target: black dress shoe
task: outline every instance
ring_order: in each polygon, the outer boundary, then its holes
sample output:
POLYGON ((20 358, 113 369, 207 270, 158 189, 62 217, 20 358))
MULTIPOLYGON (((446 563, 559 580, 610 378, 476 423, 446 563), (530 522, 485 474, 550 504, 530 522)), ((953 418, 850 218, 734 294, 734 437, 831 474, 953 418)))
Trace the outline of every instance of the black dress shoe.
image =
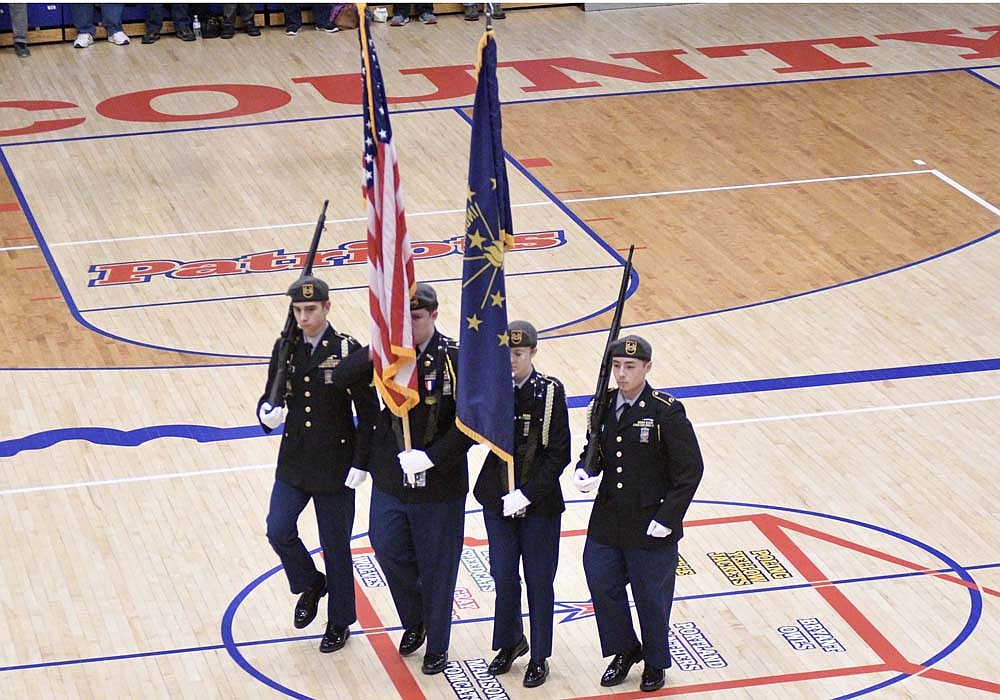
POLYGON ((141 42, 143 44, 150 44, 154 43, 159 40, 160 36, 159 32, 149 31, 144 33, 141 42))
POLYGON ((318 602, 327 592, 326 580, 324 575, 321 582, 313 585, 300 595, 294 610, 294 624, 295 628, 300 629, 307 627, 314 619, 317 613, 318 602))
POLYGON ((549 671, 547 660, 543 659, 541 662, 529 661, 524 676, 523 685, 530 688, 539 686, 543 684, 547 678, 549 671))
POLYGON ((424 657, 421 669, 425 675, 433 675, 441 673, 444 669, 448 662, 448 655, 446 651, 445 653, 427 653, 424 657))
POLYGON ((325 633, 321 641, 319 649, 321 653, 330 653, 338 650, 344 647, 350 635, 350 631, 348 627, 328 623, 325 633))
POLYGON ((488 673, 495 676, 507 673, 510 669, 512 664, 515 659, 527 653, 530 648, 526 639, 522 634, 522 637, 515 646, 501 648, 491 663, 488 668, 488 673))
POLYGON ((663 687, 665 683, 665 678, 664 669, 654 667, 647 664, 644 668, 640 686, 640 690, 646 692, 653 692, 663 687))
POLYGON ((608 687, 616 686, 624 681, 628 675, 631 667, 633 665, 642 659, 642 650, 641 646, 637 646, 627 653, 617 654, 613 659, 602 676, 600 683, 601 686, 608 687))
POLYGON ((407 628, 404 632, 399 645, 399 653, 403 656, 407 656, 417 651, 424 642, 426 638, 426 630, 423 624, 420 624, 407 628))

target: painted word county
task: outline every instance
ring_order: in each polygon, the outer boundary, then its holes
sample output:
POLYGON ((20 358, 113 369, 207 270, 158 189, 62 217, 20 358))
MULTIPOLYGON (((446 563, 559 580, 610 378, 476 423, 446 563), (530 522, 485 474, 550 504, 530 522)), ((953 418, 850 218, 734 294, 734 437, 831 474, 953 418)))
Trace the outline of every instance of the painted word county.
MULTIPOLYGON (((700 47, 690 49, 660 47, 653 50, 609 54, 610 62, 573 56, 543 57, 498 63, 500 70, 519 73, 520 90, 530 96, 588 89, 618 89, 621 81, 639 86, 670 87, 692 81, 709 81, 718 85, 731 84, 732 60, 767 66, 758 56, 765 53, 783 65, 760 69, 759 80, 831 71, 855 71, 859 74, 894 69, 900 51, 907 51, 906 43, 943 46, 954 52, 955 66, 969 65, 971 61, 1000 59, 1000 25, 882 33, 873 36, 799 37, 776 41, 700 47), (851 60, 851 50, 860 50, 866 60, 851 60)), ((294 100, 290 92, 274 85, 224 83, 159 87, 109 97, 96 104, 96 113, 104 119, 135 123, 163 124, 194 123, 276 112, 294 100), (161 96, 189 92, 209 92, 225 95, 237 104, 229 109, 199 114, 174 114, 160 110, 161 96)), ((386 80, 400 93, 388 96, 389 105, 457 100, 473 96, 477 87, 472 64, 404 68, 386 80)), ((0 109, 11 110, 12 119, 21 118, 21 125, 0 131, 0 138, 74 129, 88 120, 81 107, 66 96, 30 100, 4 95, 0 109)), ((292 83, 309 86, 330 103, 357 107, 361 96, 358 73, 289 78, 292 83)), ((267 118, 281 118, 278 113, 267 118)))

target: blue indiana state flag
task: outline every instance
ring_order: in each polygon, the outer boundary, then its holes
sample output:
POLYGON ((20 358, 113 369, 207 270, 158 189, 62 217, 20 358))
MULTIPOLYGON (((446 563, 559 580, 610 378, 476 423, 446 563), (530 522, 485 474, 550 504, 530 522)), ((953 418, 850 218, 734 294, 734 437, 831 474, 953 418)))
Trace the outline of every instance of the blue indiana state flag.
POLYGON ((511 370, 504 274, 504 254, 513 244, 508 183, 501 134, 501 115, 496 74, 497 54, 493 32, 488 30, 479 44, 478 81, 473 113, 463 266, 459 360, 460 376, 457 392, 457 422, 460 429, 472 438, 486 445, 510 466, 513 462, 514 432, 514 396, 511 370))

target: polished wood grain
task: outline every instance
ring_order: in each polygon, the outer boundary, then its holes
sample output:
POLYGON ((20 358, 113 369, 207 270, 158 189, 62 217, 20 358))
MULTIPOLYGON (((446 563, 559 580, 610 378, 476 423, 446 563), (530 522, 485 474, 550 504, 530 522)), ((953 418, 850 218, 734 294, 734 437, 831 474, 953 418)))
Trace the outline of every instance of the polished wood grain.
MULTIPOLYGON (((996 59, 962 57, 974 48, 874 39, 883 34, 949 29, 985 40, 997 20, 991 5, 690 5, 583 12, 577 7, 529 8, 512 5, 497 30, 504 126, 515 233, 555 236, 559 246, 507 255, 508 312, 544 329, 536 367, 561 378, 570 397, 574 455, 582 448, 585 412, 628 245, 634 243, 637 287, 625 306, 625 329, 653 342, 652 385, 681 393, 705 454, 706 474, 688 518, 672 619, 677 634, 700 632, 726 663, 691 669, 678 653, 661 695, 732 698, 828 698, 861 692, 880 698, 983 698, 1000 693, 1000 550, 997 545, 1000 373, 997 368, 1000 183, 994 164, 1000 145, 996 59), (704 78, 653 84, 562 68, 566 82, 598 83, 537 91, 524 61, 570 57, 636 68, 623 54, 670 50, 704 78), (842 62, 868 62, 871 68, 787 74, 771 53, 711 59, 707 47, 859 36, 873 45, 823 49, 842 62), (735 586, 709 555, 755 556, 766 549, 791 575, 735 586), (844 650, 796 649, 780 632, 819 619, 844 650)), ((378 585, 367 534, 370 483, 359 488, 355 535, 359 621, 342 652, 318 654, 325 615, 301 632, 290 625, 294 602, 264 532, 278 439, 257 433, 254 410, 297 269, 181 279, 160 274, 140 284, 97 285, 92 267, 123 262, 233 260, 255 253, 305 251, 322 201, 331 200, 321 249, 341 250, 365 238, 358 108, 348 96, 330 100, 305 79, 358 72, 355 35, 305 31, 293 38, 272 27, 261 36, 185 43, 167 35, 150 47, 43 45, 0 75, 3 100, 62 100, 73 104, 44 117, 85 117, 79 125, 42 135, 0 136, 0 316, 6 341, 0 345, 0 604, 0 697, 142 698, 455 698, 447 679, 420 674, 420 655, 398 658, 399 624, 387 588, 378 585), (265 85, 288 94, 288 103, 256 114, 159 124, 108 118, 107 99, 157 87, 225 84, 265 85)), ((411 241, 442 246, 463 234, 471 94, 436 101, 424 68, 458 66, 469 76, 483 23, 464 22, 453 6, 434 27, 373 28, 393 106, 392 117, 411 241)), ((638 669, 616 690, 597 684, 604 666, 581 563, 591 497, 575 492, 567 475, 551 676, 539 690, 521 687, 522 661, 498 681, 510 698, 638 697, 638 669)), ((467 677, 493 656, 486 530, 470 497, 450 654, 467 677)), ((333 324, 365 341, 370 335, 364 263, 317 267, 332 288, 333 324)), ((417 273, 439 290, 441 330, 458 334, 461 257, 455 252, 417 259, 417 273)), ((164 95, 153 103, 165 113, 199 115, 230 110, 233 98, 205 89, 164 95)), ((35 118, 21 109, 0 109, 0 131, 21 128, 35 118)), ((311 507, 299 522, 307 548, 319 549, 311 507)), ((484 453, 473 449, 474 480, 484 453)))

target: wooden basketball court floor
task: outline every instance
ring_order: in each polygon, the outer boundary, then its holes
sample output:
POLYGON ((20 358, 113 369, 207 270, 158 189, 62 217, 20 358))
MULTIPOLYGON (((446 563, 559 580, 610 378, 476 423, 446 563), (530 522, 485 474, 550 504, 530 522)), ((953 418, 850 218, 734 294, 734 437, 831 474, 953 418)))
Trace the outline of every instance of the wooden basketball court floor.
MULTIPOLYGON (((696 5, 583 12, 575 7, 513 9, 496 29, 517 248, 507 256, 509 313, 544 328, 537 366, 566 382, 576 452, 627 245, 638 246, 624 324, 654 343, 652 383, 683 398, 704 450, 707 472, 689 514, 670 632, 675 664, 660 695, 724 698, 980 698, 1000 694, 1000 486, 1000 307, 996 282, 1000 269, 1000 53, 997 5, 696 5)), ((496 680, 487 678, 493 598, 482 519, 471 497, 454 616, 450 670, 424 678, 417 658, 397 658, 398 621, 366 536, 370 482, 359 490, 355 542, 359 621, 344 651, 318 654, 324 616, 303 632, 290 626, 293 601, 263 533, 277 439, 261 437, 254 415, 269 348, 285 316, 288 255, 305 251, 322 200, 331 201, 319 272, 333 287, 334 325, 367 340, 360 157, 359 83, 358 54, 355 36, 269 30, 261 37, 185 44, 168 35, 152 46, 38 46, 27 61, 2 56, 0 111, 0 303, 3 309, 0 433, 0 698, 81 697, 551 698, 638 697, 638 672, 616 690, 597 685, 604 666, 580 561, 590 501, 567 481, 551 677, 539 690, 521 688, 522 665, 496 680)), ((389 94, 418 276, 436 283, 442 301, 440 327, 456 335, 469 125, 469 73, 481 27, 447 14, 436 27, 374 28, 389 94)), ((300 523, 307 547, 318 547, 310 508, 300 523)))

